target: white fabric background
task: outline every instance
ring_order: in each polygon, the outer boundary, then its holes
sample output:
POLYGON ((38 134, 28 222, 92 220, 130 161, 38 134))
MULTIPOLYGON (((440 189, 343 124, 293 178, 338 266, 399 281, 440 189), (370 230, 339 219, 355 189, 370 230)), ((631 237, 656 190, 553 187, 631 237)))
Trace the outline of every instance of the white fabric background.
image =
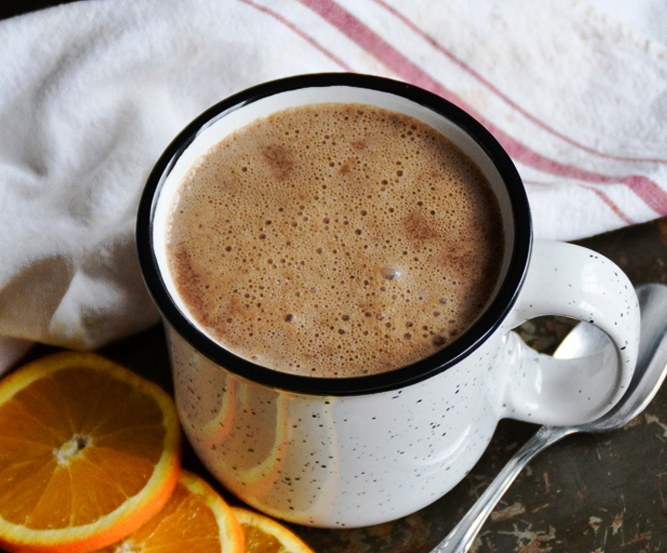
POLYGON ((134 246, 135 210, 145 180, 156 158, 181 128, 203 109, 235 92, 259 82, 298 73, 329 71, 357 71, 411 81, 453 99, 480 118, 506 145, 526 183, 534 215, 536 236, 569 240, 667 215, 667 2, 663 0, 557 0, 548 1, 453 0, 443 3, 427 0, 263 0, 91 0, 60 6, 0 22, 0 229, 0 373, 35 341, 75 348, 94 348, 145 328, 159 320, 139 275, 134 246))

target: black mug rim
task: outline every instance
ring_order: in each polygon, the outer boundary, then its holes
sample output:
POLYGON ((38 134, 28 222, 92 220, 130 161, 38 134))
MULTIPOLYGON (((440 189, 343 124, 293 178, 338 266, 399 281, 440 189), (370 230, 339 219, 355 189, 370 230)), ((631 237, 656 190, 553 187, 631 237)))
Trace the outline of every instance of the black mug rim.
POLYGON ((469 114, 445 99, 411 84, 376 76, 350 73, 317 73, 289 77, 260 84, 237 93, 207 109, 180 132, 159 158, 148 178, 139 203, 136 226, 136 243, 140 267, 147 288, 163 318, 190 346, 216 364, 242 377, 267 386, 303 394, 337 396, 360 395, 398 389, 427 379, 448 369, 473 353, 502 323, 514 304, 524 281, 532 246, 532 224, 527 194, 514 164, 502 146, 485 127, 469 114), (175 162, 208 122, 227 111, 275 94, 297 89, 332 86, 345 86, 375 90, 401 96, 425 107, 450 120, 476 141, 496 167, 505 184, 513 213, 514 239, 508 270, 493 301, 476 322, 451 344, 430 356, 405 367, 382 373, 354 377, 328 378, 297 375, 267 368, 240 357, 215 342, 198 329, 175 305, 162 278, 153 246, 153 219, 161 184, 175 162))

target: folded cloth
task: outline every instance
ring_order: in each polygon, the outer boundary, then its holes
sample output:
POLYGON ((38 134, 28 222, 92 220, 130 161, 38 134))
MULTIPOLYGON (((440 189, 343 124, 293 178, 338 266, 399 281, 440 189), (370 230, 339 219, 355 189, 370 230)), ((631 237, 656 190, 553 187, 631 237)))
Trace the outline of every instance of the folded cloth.
POLYGON ((667 51, 662 22, 667 14, 664 0, 642 0, 628 24, 628 7, 606 13, 604 0, 501 1, 359 0, 157 0, 93 0, 62 5, 0 22, 0 287, 0 371, 10 365, 34 341, 74 348, 94 348, 145 328, 159 320, 142 283, 134 247, 135 212, 143 184, 155 160, 180 129, 204 108, 250 85, 293 74, 328 71, 350 71, 383 75, 421 85, 464 107, 486 125, 509 151, 525 181, 534 214, 536 236, 568 240, 667 215, 667 51))

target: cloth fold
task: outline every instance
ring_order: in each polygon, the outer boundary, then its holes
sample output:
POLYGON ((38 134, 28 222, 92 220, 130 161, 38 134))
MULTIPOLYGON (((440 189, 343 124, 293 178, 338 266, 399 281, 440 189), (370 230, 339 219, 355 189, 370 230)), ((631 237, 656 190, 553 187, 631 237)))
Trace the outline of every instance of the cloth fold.
POLYGON ((293 74, 328 71, 355 71, 405 80, 436 92, 468 110, 491 130, 510 153, 526 183, 538 237, 572 240, 667 215, 667 37, 664 33, 667 5, 663 0, 644 0, 631 4, 604 0, 516 2, 452 0, 439 5, 427 0, 150 0, 129 3, 118 0, 89 0, 59 6, 0 22, 0 276, 0 372, 12 364, 33 341, 90 350, 155 324, 159 318, 142 283, 134 246, 135 213, 144 182, 158 156, 180 129, 205 108, 248 86, 293 74))

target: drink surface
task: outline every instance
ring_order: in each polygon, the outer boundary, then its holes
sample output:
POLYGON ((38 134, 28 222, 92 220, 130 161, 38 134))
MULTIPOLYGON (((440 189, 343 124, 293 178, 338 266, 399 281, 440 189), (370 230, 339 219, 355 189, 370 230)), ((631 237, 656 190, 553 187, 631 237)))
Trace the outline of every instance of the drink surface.
POLYGON ((417 119, 370 106, 334 103, 293 108, 255 121, 211 148, 195 165, 178 189, 166 234, 171 277, 193 320, 216 341, 239 356, 281 372, 321 377, 351 377, 378 373, 409 365, 447 346, 465 331, 485 307, 498 278, 504 245, 500 209, 487 181, 473 162, 445 137, 417 119))

